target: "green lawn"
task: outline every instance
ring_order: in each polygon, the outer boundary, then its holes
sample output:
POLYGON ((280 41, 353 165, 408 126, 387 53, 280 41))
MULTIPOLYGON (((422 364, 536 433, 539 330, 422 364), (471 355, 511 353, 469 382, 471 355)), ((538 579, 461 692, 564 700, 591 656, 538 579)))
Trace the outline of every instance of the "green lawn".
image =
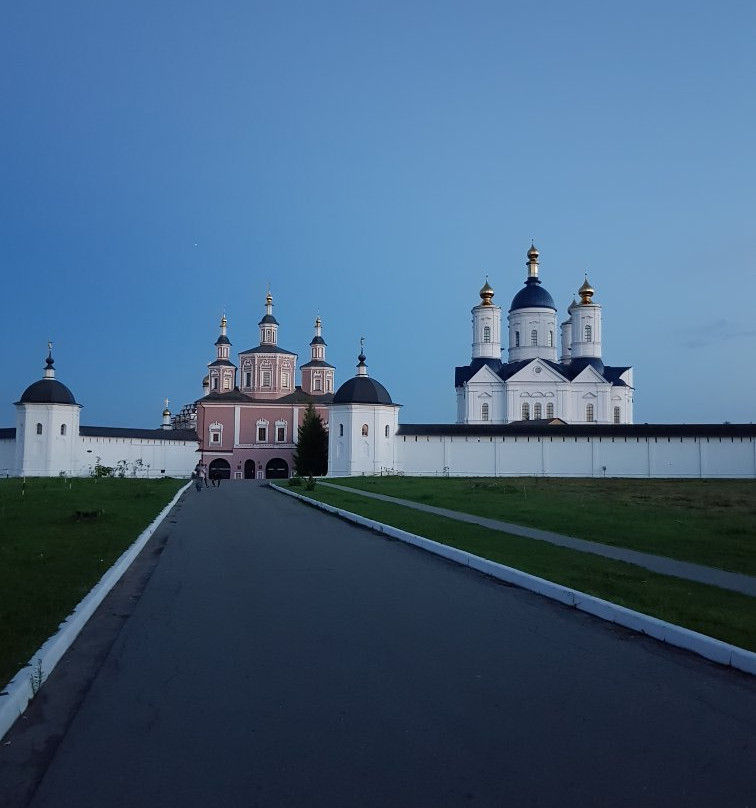
POLYGON ((330 482, 546 530, 756 576, 756 480, 665 480, 526 478, 423 478, 394 476, 335 479, 330 482))
POLYGON ((16 478, 0 480, 0 684, 7 682, 30 658, 39 646, 56 631, 59 624, 113 563, 150 523, 186 482, 179 480, 33 478, 24 481, 16 478), (95 518, 76 520, 75 511, 103 512, 95 518))
MULTIPOLYGON (((720 639, 756 652, 756 599, 717 588, 653 573, 640 567, 465 523, 318 485, 314 491, 295 490, 313 498, 506 565, 720 639)), ((406 478, 360 478, 358 487, 409 498, 417 491, 414 480, 406 478)), ((443 493, 449 480, 417 480, 425 496, 434 497, 434 486, 443 493)), ((572 481, 574 491, 579 489, 579 481, 572 481)))

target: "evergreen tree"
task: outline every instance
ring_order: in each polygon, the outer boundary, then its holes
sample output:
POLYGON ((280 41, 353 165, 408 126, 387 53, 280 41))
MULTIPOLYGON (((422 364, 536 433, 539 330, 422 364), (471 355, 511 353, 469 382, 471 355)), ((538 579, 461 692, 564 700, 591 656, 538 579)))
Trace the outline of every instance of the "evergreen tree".
POLYGON ((328 433, 320 416, 311 402, 307 407, 302 424, 298 430, 298 436, 294 459, 294 465, 295 473, 299 476, 323 476, 327 473, 328 457, 328 433))

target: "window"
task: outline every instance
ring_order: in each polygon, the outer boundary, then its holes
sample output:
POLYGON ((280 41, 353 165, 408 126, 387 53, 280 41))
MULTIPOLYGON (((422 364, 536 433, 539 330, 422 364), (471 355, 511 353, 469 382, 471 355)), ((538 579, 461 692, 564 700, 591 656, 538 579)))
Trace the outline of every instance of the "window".
POLYGON ((538 330, 534 329, 531 332, 531 346, 537 346, 538 344, 538 336, 537 331, 538 330))
POLYGON ((314 391, 318 392, 322 390, 322 381, 320 377, 316 377, 314 380, 314 391))
POLYGON ((251 373, 249 372, 245 372, 244 377, 244 384, 245 388, 250 388, 251 386, 251 373))
POLYGON ((36 434, 41 436, 43 432, 43 428, 41 423, 37 423, 36 428, 36 434))
POLYGON ((620 408, 619 406, 615 406, 613 412, 613 416, 614 424, 620 424, 621 422, 620 417, 621 419, 621 413, 620 408))
POLYGON ((522 406, 522 420, 530 420, 530 408, 528 403, 524 403, 522 406))
POLYGON ((286 431, 284 426, 276 426, 276 442, 285 442, 286 431))
POLYGON ((227 391, 231 389, 231 378, 228 374, 224 378, 223 385, 223 389, 227 391))
POLYGON ((554 404, 552 403, 547 403, 546 408, 546 417, 549 418, 553 418, 554 416, 554 404))
POLYGON ((65 436, 66 434, 66 424, 62 424, 60 428, 60 432, 61 436, 65 436))
POLYGON ((584 329, 585 339, 586 342, 591 342, 592 340, 592 328, 590 324, 586 324, 584 329))
POLYGON ((590 403, 586 405, 586 422, 594 422, 594 405, 590 403))
POLYGON ((389 425, 387 425, 386 424, 384 433, 386 438, 390 437, 389 436, 389 425))
POLYGON ((490 326, 486 325, 483 330, 483 341, 486 343, 490 343, 491 339, 491 331, 490 326))
POLYGON ((515 331, 515 347, 519 347, 520 345, 520 335, 519 331, 515 331))
POLYGON ((483 403, 481 407, 481 418, 484 422, 489 420, 489 403, 483 403))
POLYGON ((369 429, 367 424, 363 424, 361 430, 361 435, 364 437, 368 436, 369 432, 369 429))
POLYGON ((554 343, 554 335, 552 330, 548 330, 548 347, 553 347, 554 343))
POLYGON ((214 432, 216 431, 212 432, 211 431, 210 440, 212 444, 219 444, 221 441, 221 436, 220 432, 214 432))
POLYGON ((290 375, 288 371, 283 371, 282 376, 282 386, 285 390, 290 388, 290 375))
POLYGON ((258 426, 258 434, 257 436, 258 442, 267 442, 267 426, 258 426))
POLYGON ((213 390, 217 390, 218 388, 218 379, 215 375, 211 381, 211 389, 213 390))
POLYGON ((542 417, 542 407, 541 403, 537 403, 535 404, 534 405, 534 419, 541 419, 542 417))
POLYGON ((261 375, 262 377, 262 388, 271 388, 271 370, 263 370, 261 375))
POLYGON ((326 392, 333 392, 333 379, 331 374, 326 375, 326 392))
POLYGON ((344 428, 343 424, 339 424, 339 436, 342 437, 343 437, 344 433, 344 428))

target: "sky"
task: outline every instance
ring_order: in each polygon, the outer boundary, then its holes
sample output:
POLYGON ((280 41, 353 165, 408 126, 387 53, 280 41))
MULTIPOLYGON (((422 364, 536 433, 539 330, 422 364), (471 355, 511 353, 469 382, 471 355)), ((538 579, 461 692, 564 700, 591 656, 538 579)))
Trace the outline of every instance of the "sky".
POLYGON ((82 425, 158 427, 166 397, 172 412, 200 397, 224 311, 234 352, 256 346, 268 287, 272 292, 281 345, 308 362, 314 319, 320 315, 337 386, 353 376, 363 336, 369 373, 387 387, 407 423, 455 421, 454 367, 471 361, 471 309, 487 276, 504 316, 526 277, 526 252, 533 240, 540 251, 540 278, 557 303, 559 323, 587 273, 603 312, 603 362, 635 368, 635 422, 752 422, 756 411, 756 5, 751 2, 506 2, 427 0, 263 2, 7 0, 0 7, 0 272, 2 283, 0 426, 15 425, 14 401, 41 375, 50 339, 57 373, 83 406, 82 425))

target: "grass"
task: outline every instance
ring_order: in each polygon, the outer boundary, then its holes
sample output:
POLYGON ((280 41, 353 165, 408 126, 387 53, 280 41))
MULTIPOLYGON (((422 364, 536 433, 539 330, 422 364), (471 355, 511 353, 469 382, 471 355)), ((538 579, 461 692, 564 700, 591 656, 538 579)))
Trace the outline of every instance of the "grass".
POLYGON ((345 479, 333 479, 334 483, 523 525, 751 575, 756 575, 756 480, 665 480, 526 478, 450 478, 361 477, 345 479))
MULTIPOLYGON (((566 586, 691 629, 756 652, 756 599, 710 586, 657 574, 636 566, 465 523, 323 486, 319 486, 307 496, 452 546, 566 586)), ((390 493, 410 498, 412 480, 393 478, 390 486, 370 487, 380 493, 390 493)), ((429 481, 442 490, 448 480, 429 481)), ((427 480, 423 490, 429 495, 433 487, 427 480)), ((359 489, 369 481, 360 479, 359 489)))
POLYGON ((6 682, 20 669, 106 571, 169 502, 185 481, 169 479, 154 480, 33 478, 25 481, 15 478, 0 481, 0 684, 6 682), (77 520, 76 511, 88 515, 77 520))

